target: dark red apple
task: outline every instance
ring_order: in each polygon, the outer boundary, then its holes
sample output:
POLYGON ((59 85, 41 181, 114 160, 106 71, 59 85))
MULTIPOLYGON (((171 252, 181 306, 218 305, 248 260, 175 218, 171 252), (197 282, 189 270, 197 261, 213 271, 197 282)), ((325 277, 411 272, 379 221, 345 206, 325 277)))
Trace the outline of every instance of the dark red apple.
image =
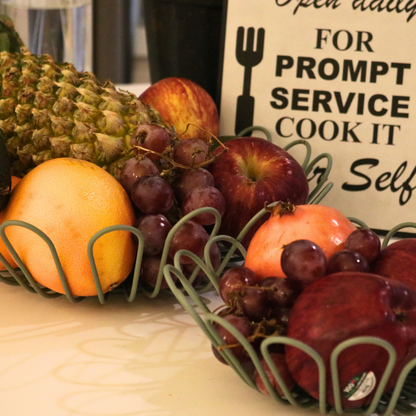
POLYGON ((169 77, 161 80, 153 84, 140 95, 139 99, 143 102, 148 104, 158 111, 165 122, 170 123, 175 127, 180 139, 193 138, 200 138, 204 140, 211 140, 211 135, 218 136, 219 124, 219 120, 218 111, 214 101, 205 89, 189 79, 174 77, 169 77), (193 125, 188 126, 189 122, 193 125))
MULTIPOLYGON (((300 164, 287 152, 276 145, 262 138, 250 137, 231 139, 225 144, 228 150, 219 156, 215 160, 208 168, 214 178, 215 187, 223 194, 226 204, 226 209, 222 222, 220 232, 235 238, 253 216, 263 208, 265 203, 271 203, 277 201, 290 202, 297 205, 306 203, 309 191, 308 181, 300 164)), ((261 224, 266 221, 269 215, 265 215, 249 230, 242 242, 246 248, 252 237, 261 224)), ((218 147, 212 154, 217 154, 224 150, 218 147)))
POLYGON ((412 290, 416 292, 416 238, 408 238, 391 243, 388 246, 381 250, 375 261, 371 265, 371 272, 376 273, 389 278, 401 281, 408 285, 412 290))
MULTIPOLYGON (((334 404, 332 379, 330 370, 330 357, 335 347, 345 340, 360 336, 372 336, 386 340, 396 349, 397 360, 384 391, 392 390, 402 369, 416 355, 416 294, 403 283, 374 274, 358 272, 341 272, 321 278, 306 288, 297 299, 291 311, 287 332, 288 337, 301 341, 316 350, 323 360, 326 367, 326 403, 334 404)), ((377 388, 388 361, 388 354, 384 348, 371 344, 361 344, 347 348, 339 355, 338 362, 341 402, 344 409, 359 407, 370 403, 377 388)), ((287 345, 285 349, 288 367, 296 382, 313 397, 319 398, 318 368, 313 359, 298 348, 287 345)))

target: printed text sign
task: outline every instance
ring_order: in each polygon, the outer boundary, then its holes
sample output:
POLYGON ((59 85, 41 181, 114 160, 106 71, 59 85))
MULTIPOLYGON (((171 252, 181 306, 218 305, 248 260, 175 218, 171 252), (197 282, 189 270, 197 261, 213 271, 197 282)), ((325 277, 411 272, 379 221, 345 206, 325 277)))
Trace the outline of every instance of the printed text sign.
POLYGON ((416 221, 416 2, 408 0, 276 0, 272 1, 228 0, 221 105, 221 135, 234 134, 251 125, 264 126, 272 132, 274 142, 281 146, 300 138, 308 139, 313 149, 313 156, 326 152, 332 155, 334 163, 330 178, 336 185, 322 202, 340 210, 346 215, 362 219, 372 228, 386 231, 402 221, 416 221))

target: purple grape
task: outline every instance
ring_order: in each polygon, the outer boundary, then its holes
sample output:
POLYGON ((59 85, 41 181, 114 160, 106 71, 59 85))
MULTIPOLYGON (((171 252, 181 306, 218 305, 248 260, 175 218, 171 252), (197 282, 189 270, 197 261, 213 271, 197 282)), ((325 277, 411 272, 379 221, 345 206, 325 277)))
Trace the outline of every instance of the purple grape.
POLYGON ((270 317, 275 319, 276 320, 276 324, 284 328, 287 328, 288 323, 291 311, 290 307, 284 308, 286 307, 279 307, 271 309, 271 312, 270 317))
POLYGON ((300 284, 295 280, 284 278, 268 277, 260 281, 259 286, 264 289, 270 301, 271 307, 278 308, 288 308, 292 307, 297 298, 301 292, 302 288, 300 284))
POLYGON ((133 185, 131 191, 131 197, 133 204, 145 214, 165 214, 173 206, 174 200, 174 195, 173 190, 169 184, 164 179, 159 176, 144 176, 136 181, 133 185))
POLYGON ((301 283, 304 288, 325 275, 327 262, 325 254, 319 246, 310 240, 300 239, 292 242, 284 247, 281 258, 281 267, 287 278, 296 280, 301 283))
MULTIPOLYGON (((163 128, 157 125, 149 124, 141 124, 136 130, 134 134, 131 139, 131 145, 136 146, 138 145, 142 147, 158 153, 162 154, 170 142, 170 137, 168 132, 163 128)), ((136 153, 141 154, 146 153, 146 155, 150 160, 155 161, 160 159, 159 155, 139 149, 136 148, 136 153)))
POLYGON ((176 163, 186 166, 190 166, 190 167, 199 165, 204 162, 207 158, 209 150, 209 146, 208 143, 201 139, 195 138, 189 138, 180 141, 176 148, 175 147, 173 158, 176 163))
MULTIPOLYGON (((249 361, 250 359, 245 349, 232 334, 219 324, 215 323, 214 322, 214 326, 226 345, 229 347, 237 359, 241 362, 249 361)), ((230 313, 222 317, 239 331, 244 338, 249 338, 253 333, 254 328, 251 322, 247 317, 243 316, 238 316, 234 314, 230 313)))
POLYGON ((184 171, 174 186, 175 195, 179 201, 182 201, 189 191, 195 188, 199 187, 210 186, 214 186, 214 180, 212 174, 208 170, 201 168, 194 169, 189 169, 184 171))
POLYGON ((327 270, 327 274, 330 274, 338 272, 346 271, 369 272, 370 267, 367 261, 360 253, 350 250, 343 249, 333 254, 328 260, 327 270))
MULTIPOLYGON (((197 187, 190 191, 183 200, 182 209, 184 216, 200 208, 207 207, 211 207, 217 210, 222 217, 225 211, 225 200, 221 192, 215 187, 210 186, 208 187, 197 187)), ((210 225, 215 224, 215 216, 210 213, 203 213, 197 215, 192 219, 202 225, 210 225)))
MULTIPOLYGON (((176 252, 182 249, 187 250, 193 253, 198 257, 203 257, 205 246, 209 239, 209 235, 206 231, 203 226, 193 221, 188 221, 180 227, 175 233, 171 241, 169 249, 169 256, 173 259, 176 252)), ((180 261, 183 264, 187 264, 194 263, 192 259, 186 256, 181 256, 180 261)))
POLYGON ((241 291, 236 299, 237 304, 237 308, 241 310, 244 316, 245 316, 254 322, 258 322, 268 318, 269 313, 270 309, 270 305, 268 297, 265 291, 258 287, 247 287, 241 291))
POLYGON ((367 261, 369 263, 373 262, 377 257, 379 253, 381 248, 381 244, 380 239, 376 233, 369 229, 357 229, 351 233, 348 237, 345 242, 344 248, 350 250, 360 253, 367 261))
MULTIPOLYGON (((143 256, 140 274, 140 280, 145 283, 152 287, 156 287, 157 279, 161 263, 161 256, 147 256, 149 257, 143 256)), ((161 289, 165 289, 169 288, 168 284, 163 276, 161 284, 161 289)), ((171 274, 173 281, 176 282, 178 281, 177 277, 173 274, 171 274)), ((167 259, 166 264, 172 264, 172 261, 169 259, 167 259)))
POLYGON ((131 194, 131 189, 134 183, 140 178, 144 176, 159 175, 159 171, 156 165, 148 158, 144 157, 138 159, 134 157, 126 161, 120 173, 119 181, 129 195, 131 194))
POLYGON ((220 296, 225 303, 228 305, 232 297, 246 289, 247 286, 254 286, 258 283, 259 279, 253 271, 243 266, 236 266, 229 269, 222 275, 219 286, 219 292, 220 296))
POLYGON ((172 228, 171 224, 163 214, 156 214, 152 215, 146 215, 139 218, 136 222, 136 227, 142 234, 144 238, 144 249, 143 254, 147 256, 153 256, 162 253, 167 235, 172 228))

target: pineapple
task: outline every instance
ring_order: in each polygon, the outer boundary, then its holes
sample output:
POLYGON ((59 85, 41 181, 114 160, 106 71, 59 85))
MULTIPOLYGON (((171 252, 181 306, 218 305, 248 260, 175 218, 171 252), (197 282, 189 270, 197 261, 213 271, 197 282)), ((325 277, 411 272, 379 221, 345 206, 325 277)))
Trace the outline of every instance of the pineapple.
POLYGON ((12 173, 17 176, 22 176, 34 167, 47 160, 59 157, 72 157, 89 161, 97 164, 116 176, 124 161, 134 156, 132 141, 136 128, 143 124, 155 124, 169 131, 172 138, 175 134, 174 128, 165 124, 157 111, 140 101, 134 94, 117 90, 111 82, 100 83, 91 72, 78 72, 71 63, 58 64, 48 55, 35 55, 23 46, 18 53, 0 52, 0 78, 1 82, 0 103, 0 127, 6 138, 6 144, 12 160, 12 173))
POLYGON ((6 147, 3 137, 0 130, 0 212, 5 208, 8 202, 10 195, 12 182, 11 184, 11 169, 6 147))

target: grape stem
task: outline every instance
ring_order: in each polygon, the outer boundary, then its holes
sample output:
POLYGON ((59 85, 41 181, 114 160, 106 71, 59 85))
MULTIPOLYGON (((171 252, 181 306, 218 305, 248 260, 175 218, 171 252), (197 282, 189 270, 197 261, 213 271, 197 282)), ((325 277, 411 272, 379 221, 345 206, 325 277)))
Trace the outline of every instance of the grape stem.
MULTIPOLYGON (((174 167, 182 169, 194 169, 201 168, 210 164, 215 161, 215 159, 221 155, 229 149, 217 137, 206 130, 196 125, 189 123, 186 129, 182 134, 186 133, 189 127, 189 126, 193 126, 211 135, 210 143, 212 143, 212 139, 216 140, 222 148, 222 151, 213 156, 209 159, 199 164, 190 166, 181 164, 174 161, 172 157, 167 156, 166 154, 157 152, 153 150, 148 149, 139 145, 135 145, 134 147, 145 152, 146 153, 150 153, 158 156, 164 159, 170 163, 174 167)), ((180 135, 176 137, 179 138, 180 135)))
MULTIPOLYGON (((265 339, 274 336, 281 336, 286 334, 286 330, 285 325, 278 324, 275 319, 266 320, 266 319, 258 323, 254 323, 255 327, 253 335, 246 337, 247 341, 251 343, 255 341, 260 338, 265 339)), ((240 342, 232 344, 219 345, 217 349, 220 351, 229 348, 235 348, 241 346, 240 342)))

